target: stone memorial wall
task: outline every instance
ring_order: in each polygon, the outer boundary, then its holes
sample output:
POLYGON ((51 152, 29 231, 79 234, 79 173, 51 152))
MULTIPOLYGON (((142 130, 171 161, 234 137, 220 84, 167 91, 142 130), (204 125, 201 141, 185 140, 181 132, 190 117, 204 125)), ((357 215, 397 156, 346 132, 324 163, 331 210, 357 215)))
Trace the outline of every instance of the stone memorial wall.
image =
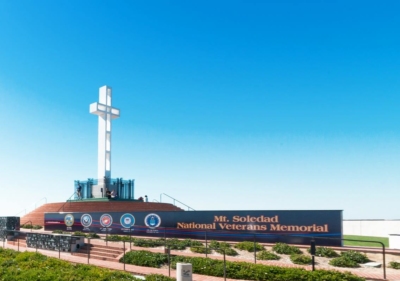
POLYGON ((51 234, 31 233, 27 233, 26 242, 28 247, 41 249, 58 251, 67 252, 74 251, 78 248, 83 245, 84 241, 83 242, 83 237, 67 235, 59 234, 51 234))
POLYGON ((7 231, 16 230, 20 230, 20 217, 0 217, 0 241, 4 241, 5 240, 7 235, 7 231))

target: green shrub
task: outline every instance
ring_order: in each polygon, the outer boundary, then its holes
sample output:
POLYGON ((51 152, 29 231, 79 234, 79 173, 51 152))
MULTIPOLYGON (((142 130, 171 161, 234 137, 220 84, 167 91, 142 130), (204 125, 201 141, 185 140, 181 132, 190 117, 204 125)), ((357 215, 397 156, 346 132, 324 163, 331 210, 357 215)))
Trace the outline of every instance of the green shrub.
POLYGON ((244 241, 236 244, 235 247, 236 248, 240 250, 245 250, 249 252, 254 252, 254 248, 256 251, 260 251, 264 249, 264 246, 256 242, 255 243, 253 242, 248 241, 244 241))
POLYGON ((169 248, 173 250, 183 250, 187 248, 187 247, 198 246, 202 246, 204 245, 200 242, 196 240, 187 239, 183 240, 175 239, 168 239, 166 243, 169 248))
MULTIPOLYGON (((324 247, 316 247, 316 251, 315 255, 317 256, 331 258, 337 257, 340 255, 337 252, 330 248, 324 247)), ((307 250, 309 254, 311 252, 310 248, 307 250)))
MULTIPOLYGON (((125 254, 125 263, 132 264, 140 266, 153 267, 158 268, 162 266, 164 264, 168 262, 168 256, 164 254, 157 253, 153 253, 146 251, 131 251, 125 254)), ((120 262, 124 262, 124 257, 120 258, 120 262)))
MULTIPOLYGON (((304 280, 344 281, 365 281, 365 279, 354 275, 348 272, 344 273, 336 271, 320 270, 312 271, 308 271, 301 268, 289 268, 242 262, 234 262, 226 261, 226 270, 227 278, 235 279, 248 280, 273 281, 304 280)), ((223 260, 216 260, 208 258, 197 257, 171 256, 171 267, 175 269, 178 262, 191 263, 192 265, 193 273, 211 276, 223 277, 223 260)), ((148 264, 157 259, 165 264, 168 258, 166 255, 162 255, 162 260, 158 259, 158 254, 148 252, 147 256, 143 254, 135 259, 129 259, 137 265, 148 264)), ((156 261, 155 265, 160 266, 156 261)))
POLYGON ((366 255, 366 254, 354 251, 345 251, 347 252, 342 252, 341 255, 343 257, 345 257, 351 260, 352 260, 357 263, 365 263, 370 261, 366 255))
POLYGON ((298 247, 287 245, 289 244, 283 243, 276 243, 272 248, 272 250, 279 254, 284 254, 288 255, 297 254, 302 254, 302 252, 298 247))
POLYGON ((225 252, 225 255, 231 256, 235 256, 239 254, 238 253, 236 250, 232 249, 230 244, 225 242, 220 242, 213 240, 210 243, 209 248, 214 250, 218 253, 223 255, 225 252))
POLYGON ((52 233, 61 234, 66 233, 62 230, 53 230, 52 233))
POLYGON ((393 261, 389 263, 389 267, 395 269, 400 269, 400 263, 398 262, 393 261))
POLYGON ((159 274, 151 274, 146 276, 145 275, 145 280, 148 281, 176 281, 176 279, 174 278, 169 277, 159 274))
POLYGON ((29 229, 39 229, 44 228, 40 225, 33 225, 29 224, 25 224, 20 226, 22 227, 20 228, 29 229))
POLYGON ((88 238, 94 239, 98 239, 101 237, 99 235, 93 232, 89 233, 85 236, 88 238))
POLYGON ((82 236, 86 237, 86 233, 85 233, 81 231, 77 231, 72 234, 75 236, 82 236))
POLYGON ((280 256, 276 255, 276 254, 269 251, 263 250, 259 252, 258 252, 256 257, 257 257, 258 260, 279 260, 280 258, 280 256))
POLYGON ((0 279, 7 281, 25 281, 30 280, 51 281, 55 280, 59 281, 84 280, 100 280, 104 281, 109 280, 132 280, 130 281, 137 280, 131 274, 120 271, 114 271, 89 265, 73 264, 66 261, 48 257, 39 253, 25 252, 19 252, 11 250, 4 250, 0 249, 0 279))
POLYGON ((290 260, 295 264, 307 265, 312 263, 312 257, 307 255, 301 254, 293 254, 291 255, 290 256, 290 260))
POLYGON ((155 247, 164 246, 165 244, 165 240, 163 239, 135 239, 134 241, 134 245, 140 247, 155 247))
POLYGON ((203 246, 198 246, 196 247, 190 247, 190 250, 195 253, 199 253, 204 254, 206 253, 209 254, 211 253, 211 249, 209 248, 207 248, 203 246))
POLYGON ((104 239, 107 241, 121 241, 121 237, 118 235, 109 235, 104 239))
POLYGON ((329 264, 333 266, 340 267, 355 268, 359 267, 359 264, 356 262, 348 258, 348 257, 341 256, 336 258, 335 258, 329 261, 329 264))

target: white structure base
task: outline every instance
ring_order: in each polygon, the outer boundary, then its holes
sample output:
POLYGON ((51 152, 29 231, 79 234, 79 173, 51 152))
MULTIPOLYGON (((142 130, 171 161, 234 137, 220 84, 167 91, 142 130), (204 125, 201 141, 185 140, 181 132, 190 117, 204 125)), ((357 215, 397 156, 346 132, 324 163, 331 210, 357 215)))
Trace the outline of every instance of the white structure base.
MULTIPOLYGON (((101 198, 106 197, 106 192, 107 190, 105 189, 103 184, 99 184, 101 185, 93 185, 92 188, 92 194, 93 198, 101 198)), ((108 190, 111 191, 113 191, 113 189, 116 193, 117 186, 115 185, 109 184, 108 186, 108 190)))
POLYGON ((192 264, 188 263, 177 263, 176 270, 176 280, 179 281, 192 281, 192 264))
POLYGON ((400 249, 400 234, 389 234, 389 248, 392 249, 400 249))
POLYGON ((343 234, 346 235, 370 236, 381 237, 389 237, 390 234, 394 233, 398 233, 400 229, 400 220, 343 220, 343 234))

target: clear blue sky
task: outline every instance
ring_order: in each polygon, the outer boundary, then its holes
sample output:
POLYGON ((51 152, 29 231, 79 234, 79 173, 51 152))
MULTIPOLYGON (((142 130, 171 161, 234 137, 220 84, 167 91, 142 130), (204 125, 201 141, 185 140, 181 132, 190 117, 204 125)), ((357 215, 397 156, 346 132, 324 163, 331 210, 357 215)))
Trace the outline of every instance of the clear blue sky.
POLYGON ((14 215, 46 196, 48 202, 65 201, 73 192, 74 180, 92 178, 97 176, 97 117, 89 114, 89 104, 98 100, 98 88, 104 85, 113 86, 113 105, 121 109, 121 118, 113 122, 112 176, 136 179, 136 197, 148 195, 150 200, 159 199, 161 193, 169 194, 197 210, 249 210, 344 209, 344 219, 400 219, 397 211, 400 181, 400 3, 395 1, 300 1, 6 1, 0 1, 0 178, 0 215, 14 215))

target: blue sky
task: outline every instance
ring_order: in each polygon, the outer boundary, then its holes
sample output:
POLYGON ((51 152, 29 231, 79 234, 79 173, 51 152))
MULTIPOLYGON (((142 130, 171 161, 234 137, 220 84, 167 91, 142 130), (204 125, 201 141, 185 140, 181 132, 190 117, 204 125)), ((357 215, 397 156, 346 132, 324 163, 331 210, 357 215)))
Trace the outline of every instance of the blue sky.
POLYGON ((98 88, 106 84, 113 88, 113 105, 121 109, 121 118, 113 121, 112 176, 136 179, 135 197, 148 195, 151 201, 165 192, 197 210, 268 210, 343 209, 344 219, 400 219, 394 208, 398 205, 400 178, 400 105, 399 2, 390 0, 380 5, 374 1, 40 1, 1 1, 0 6, 0 141, 1 153, 0 170, 1 182, 0 215, 14 215, 43 201, 52 202, 65 201, 73 192, 74 180, 92 178, 97 176, 97 117, 89 114, 89 104, 98 100, 98 88))

